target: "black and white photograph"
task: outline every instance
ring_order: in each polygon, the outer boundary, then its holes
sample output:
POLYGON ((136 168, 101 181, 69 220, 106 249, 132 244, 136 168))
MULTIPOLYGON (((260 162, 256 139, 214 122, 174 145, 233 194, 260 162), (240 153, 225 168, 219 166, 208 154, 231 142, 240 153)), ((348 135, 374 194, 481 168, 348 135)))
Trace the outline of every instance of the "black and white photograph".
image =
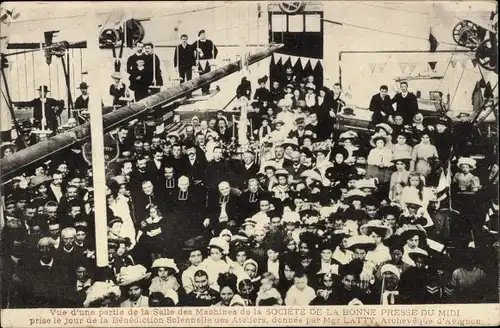
MULTIPOLYGON (((2 311, 24 309, 59 309, 209 307, 218 312, 231 307, 350 307, 418 305, 499 304, 498 121, 498 7, 495 1, 322 1, 104 2, 3 2, 0 8, 1 66, 0 87, 0 236, 1 305, 2 311)), ((73 326, 63 321, 39 322, 29 317, 29 326, 73 326)), ((123 312, 124 319, 107 324, 146 324, 128 319, 131 312, 123 312)), ((256 322, 229 321, 233 326, 256 322)), ((286 321, 265 324, 291 324, 286 321)))

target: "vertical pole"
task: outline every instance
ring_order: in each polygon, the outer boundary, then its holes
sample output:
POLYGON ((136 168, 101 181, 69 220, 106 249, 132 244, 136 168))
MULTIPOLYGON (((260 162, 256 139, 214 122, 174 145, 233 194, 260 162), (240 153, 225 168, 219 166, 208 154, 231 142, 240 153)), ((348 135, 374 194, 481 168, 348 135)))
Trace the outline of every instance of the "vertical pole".
POLYGON ((105 184, 105 166, 103 153, 104 147, 104 138, 102 116, 100 77, 100 70, 103 69, 102 64, 103 61, 102 54, 99 48, 98 33, 99 35, 97 8, 91 8, 86 21, 88 28, 87 46, 89 65, 88 75, 89 89, 89 107, 91 127, 92 164, 93 174, 95 220, 96 259, 98 268, 102 268, 108 266, 107 228, 105 184))

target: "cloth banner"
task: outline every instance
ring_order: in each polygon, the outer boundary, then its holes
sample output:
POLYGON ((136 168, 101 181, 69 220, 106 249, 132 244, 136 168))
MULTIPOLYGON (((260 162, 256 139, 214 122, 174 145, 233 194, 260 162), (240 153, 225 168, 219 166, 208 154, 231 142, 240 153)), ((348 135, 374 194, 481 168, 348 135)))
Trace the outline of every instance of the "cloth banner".
POLYGON ((368 64, 372 74, 374 73, 376 67, 376 63, 370 63, 368 64))
POLYGON ((386 63, 382 63, 379 65, 379 69, 380 73, 384 73, 383 72, 386 66, 386 63))

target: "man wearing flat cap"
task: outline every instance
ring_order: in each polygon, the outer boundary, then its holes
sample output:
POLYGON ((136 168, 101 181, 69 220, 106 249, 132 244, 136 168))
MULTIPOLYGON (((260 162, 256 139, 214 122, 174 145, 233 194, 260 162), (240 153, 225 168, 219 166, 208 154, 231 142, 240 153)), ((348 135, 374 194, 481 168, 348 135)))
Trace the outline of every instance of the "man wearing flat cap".
MULTIPOLYGON (((206 39, 206 31, 203 29, 199 31, 198 36, 199 39, 192 45, 195 50, 195 56, 198 67, 200 74, 200 76, 207 73, 211 72, 210 62, 205 61, 208 60, 217 59, 218 50, 213 41, 206 39)), ((209 94, 210 90, 210 84, 206 84, 201 88, 203 95, 209 94)))

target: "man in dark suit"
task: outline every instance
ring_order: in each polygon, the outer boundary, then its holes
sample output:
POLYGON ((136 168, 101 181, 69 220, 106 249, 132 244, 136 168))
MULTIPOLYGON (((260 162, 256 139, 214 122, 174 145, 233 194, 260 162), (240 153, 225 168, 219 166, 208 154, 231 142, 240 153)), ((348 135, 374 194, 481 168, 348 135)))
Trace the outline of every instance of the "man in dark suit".
POLYGON ((51 130, 54 135, 57 131, 58 127, 58 118, 64 108, 60 102, 55 99, 46 97, 48 92, 50 92, 45 84, 44 86, 39 86, 39 97, 27 103, 27 106, 33 108, 33 118, 36 122, 40 122, 38 127, 47 129, 51 130), (45 122, 41 121, 45 118, 45 122))
POLYGON ((206 160, 201 159, 197 156, 197 152, 195 144, 191 141, 187 141, 185 144, 186 152, 186 157, 184 157, 182 168, 181 166, 182 173, 188 177, 190 182, 195 185, 200 185, 204 182, 205 176, 206 160))
POLYGON ((154 179, 155 178, 151 175, 151 171, 149 163, 148 163, 146 158, 143 155, 138 157, 135 168, 133 170, 130 175, 130 179, 132 183, 136 184, 140 184, 143 182, 148 180, 153 181, 154 179))
POLYGON ((154 177, 158 178, 162 176, 163 176, 163 171, 165 164, 164 158, 163 156, 164 154, 162 149, 159 148, 153 151, 153 158, 151 162, 150 168, 151 176, 154 177))
POLYGON ((174 57, 174 67, 176 67, 180 77, 181 83, 183 83, 192 79, 192 70, 195 65, 194 49, 188 43, 188 36, 185 34, 181 34, 181 43, 175 48, 174 57))
POLYGON ((388 121, 391 121, 393 116, 398 113, 402 116, 405 125, 412 125, 413 121, 413 117, 419 112, 417 97, 412 93, 408 91, 408 83, 404 81, 400 83, 401 92, 396 94, 391 101, 392 104, 396 103, 396 107, 388 121))
POLYGON ((294 180, 300 180, 300 176, 307 168, 303 165, 300 162, 300 152, 296 150, 292 152, 291 157, 292 164, 284 166, 284 168, 288 171, 290 175, 292 175, 294 180))
MULTIPOLYGON (((199 39, 193 45, 200 75, 206 74, 211 71, 210 62, 203 63, 203 65, 206 64, 206 66, 202 66, 200 60, 204 61, 207 60, 216 59, 218 53, 218 49, 211 40, 206 39, 206 32, 202 28, 198 34, 199 39)), ((207 84, 202 87, 202 92, 204 95, 209 94, 210 90, 210 84, 207 84)))
POLYGON ((81 90, 81 95, 77 97, 77 98, 74 105, 75 109, 88 109, 89 98, 88 91, 88 86, 86 82, 82 82, 79 86, 80 92, 81 90))
POLYGON ((207 163, 206 167, 205 176, 204 180, 205 184, 209 190, 217 190, 219 183, 223 181, 231 181, 232 177, 230 165, 227 159, 223 158, 222 148, 218 146, 213 148, 214 159, 207 163))
POLYGON ((248 218, 259 212, 260 208, 259 202, 261 198, 266 197, 270 194, 259 187, 259 181, 254 177, 253 177, 248 180, 248 188, 241 194, 240 199, 240 210, 241 214, 240 216, 244 219, 248 218))
POLYGON ((228 228, 230 229, 241 224, 241 220, 239 207, 240 203, 239 196, 230 190, 231 188, 228 182, 224 181, 218 184, 218 191, 216 192, 209 193, 207 203, 207 216, 204 222, 203 221, 205 227, 211 226, 216 234, 217 236, 223 229, 228 228))
POLYGON ((258 166, 255 162, 255 156, 251 151, 247 151, 243 153, 243 162, 239 162, 239 168, 235 171, 239 172, 238 177, 238 183, 241 190, 245 189, 247 187, 249 179, 256 176, 259 170, 258 166))
POLYGON ((293 164, 291 160, 284 157, 285 153, 284 151, 284 147, 281 145, 277 145, 275 148, 275 157, 269 160, 277 164, 279 167, 284 168, 285 166, 289 166, 293 164))
POLYGON ((56 251, 53 240, 49 237, 45 237, 40 239, 37 245, 37 253, 34 261, 29 268, 29 279, 26 280, 29 282, 29 300, 30 307, 39 308, 60 307, 67 304, 65 301, 69 294, 68 268, 61 265, 55 255, 56 251))
POLYGON ((121 126, 120 128, 119 126, 117 133, 112 135, 113 138, 118 141, 118 144, 120 157, 129 157, 131 154, 131 150, 133 147, 134 141, 132 136, 130 135, 128 130, 126 126, 121 126))
POLYGON ((391 99, 388 93, 388 88, 386 85, 382 85, 378 94, 373 95, 370 102, 369 109, 373 112, 372 119, 372 123, 374 126, 380 123, 387 122, 389 117, 393 111, 391 99))
POLYGON ((163 86, 163 81, 161 67, 161 63, 159 58, 154 51, 154 45, 150 42, 144 44, 145 65, 151 76, 151 85, 158 86, 163 86))
POLYGON ((177 177, 181 175, 185 171, 183 167, 185 160, 183 156, 182 155, 182 148, 181 144, 174 144, 172 147, 172 154, 168 157, 165 160, 165 164, 173 168, 174 172, 177 177))
POLYGON ((163 176, 157 180, 159 181, 158 185, 158 190, 163 194, 166 201, 173 199, 174 195, 177 190, 177 183, 175 175, 175 170, 170 164, 165 164, 163 168, 163 176))
POLYGON ((152 204, 157 206, 159 211, 163 216, 165 208, 164 200, 161 194, 155 191, 153 183, 149 180, 142 181, 142 190, 132 194, 133 201, 135 213, 135 218, 137 218, 137 223, 149 217, 149 210, 148 205, 152 204))
POLYGON ((136 45, 136 52, 130 56, 127 60, 127 72, 128 74, 132 74, 135 70, 137 67, 137 60, 141 59, 144 60, 144 51, 143 53, 144 46, 142 42, 137 42, 136 45))

